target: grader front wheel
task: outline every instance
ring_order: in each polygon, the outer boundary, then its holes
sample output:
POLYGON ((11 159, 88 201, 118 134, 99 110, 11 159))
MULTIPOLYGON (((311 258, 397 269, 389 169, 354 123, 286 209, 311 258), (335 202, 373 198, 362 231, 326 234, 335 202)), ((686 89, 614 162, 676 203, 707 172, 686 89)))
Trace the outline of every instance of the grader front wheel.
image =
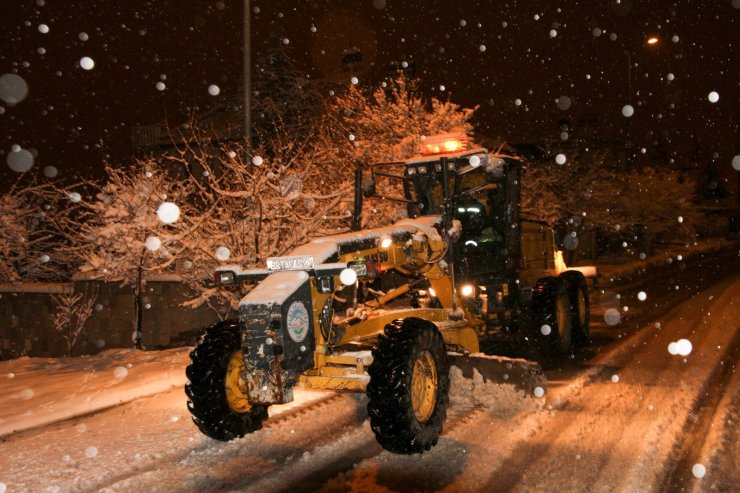
POLYGON ((188 408, 192 415, 193 421, 204 434, 215 439, 225 441, 244 436, 261 428, 262 421, 267 418, 267 405, 250 405, 246 388, 243 378, 244 361, 241 349, 241 340, 237 321, 220 322, 209 328, 190 355, 191 363, 185 371, 189 381, 184 388, 188 397, 188 408))
POLYGON ((449 386, 449 368, 444 340, 436 327, 428 321, 416 318, 408 318, 388 324, 373 351, 373 362, 369 369, 370 379, 367 389, 370 423, 378 441, 384 448, 392 452, 407 454, 424 452, 436 444, 446 416, 449 386))

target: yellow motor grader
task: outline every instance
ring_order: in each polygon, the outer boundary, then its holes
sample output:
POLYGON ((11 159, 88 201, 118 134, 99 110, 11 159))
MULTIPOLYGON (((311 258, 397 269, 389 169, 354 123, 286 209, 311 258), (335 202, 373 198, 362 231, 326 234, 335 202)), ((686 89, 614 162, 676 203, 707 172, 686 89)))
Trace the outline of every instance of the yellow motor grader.
POLYGON ((356 172, 353 232, 315 239, 283 257, 269 258, 265 269, 244 270, 234 265, 217 269, 216 283, 225 287, 260 281, 240 302, 238 320, 220 322, 208 328, 191 354, 186 390, 193 419, 204 435, 228 441, 259 429, 270 405, 293 401, 293 387, 367 392, 371 427, 382 447, 395 453, 421 453, 436 444, 447 414, 450 365, 458 366, 468 378, 476 372, 498 383, 512 385, 537 399, 545 394, 546 382, 538 362, 480 353, 480 342, 501 336, 536 345, 549 354, 567 354, 588 339, 589 303, 587 283, 582 272, 566 269, 550 227, 519 217, 520 162, 515 158, 472 147, 459 136, 447 134, 426 139, 420 156, 402 162, 380 163, 356 172), (388 227, 361 229, 363 201, 367 196, 404 203, 409 216, 388 227))

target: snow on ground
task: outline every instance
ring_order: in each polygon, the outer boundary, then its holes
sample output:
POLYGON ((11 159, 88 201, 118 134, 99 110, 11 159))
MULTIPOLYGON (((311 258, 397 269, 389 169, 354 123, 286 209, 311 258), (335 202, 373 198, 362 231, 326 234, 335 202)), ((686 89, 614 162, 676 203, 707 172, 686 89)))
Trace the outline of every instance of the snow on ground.
MULTIPOLYGON (((51 359, 29 358, 0 362, 0 388, 5 398, 0 414, 0 492, 146 491, 150 492, 235 491, 408 491, 553 491, 553 486, 562 491, 656 491, 656 482, 683 434, 693 403, 719 354, 738 329, 740 281, 695 296, 687 306, 661 318, 661 325, 642 330, 588 362, 586 370, 572 378, 550 379, 547 400, 528 398, 504 386, 463 379, 453 369, 448 423, 438 445, 423 455, 401 456, 382 451, 374 439, 366 417, 364 396, 295 390, 296 403, 272 407, 265 429, 232 442, 220 443, 203 436, 190 421, 182 388, 190 347, 161 351, 109 350, 92 357, 51 359), (667 345, 682 336, 692 341, 693 351, 684 357, 669 354, 667 345), (298 413, 284 413, 297 406, 298 413)), ((735 374, 726 390, 697 459, 706 472, 687 491, 733 491, 739 468, 737 417, 740 404, 740 377, 735 374)))
MULTIPOLYGON (((65 358, 36 358, 22 357, 14 360, 0 361, 0 388, 6 400, 0 411, 0 437, 16 432, 67 419, 92 413, 144 397, 165 392, 174 388, 182 389, 186 381, 185 368, 189 363, 189 353, 192 348, 183 347, 159 351, 143 351, 132 349, 114 349, 105 351, 93 356, 65 358)), ((319 392, 306 392, 296 388, 297 395, 291 404, 270 407, 270 415, 279 414, 304 402, 320 398, 328 394, 319 392)))
POLYGON ((184 367, 187 363, 189 350, 179 348, 163 351, 147 352, 130 349, 115 349, 102 352, 94 356, 66 358, 35 358, 23 357, 13 360, 0 362, 0 387, 7 403, 0 410, 0 436, 76 416, 83 415, 149 395, 160 393, 185 383, 184 367))

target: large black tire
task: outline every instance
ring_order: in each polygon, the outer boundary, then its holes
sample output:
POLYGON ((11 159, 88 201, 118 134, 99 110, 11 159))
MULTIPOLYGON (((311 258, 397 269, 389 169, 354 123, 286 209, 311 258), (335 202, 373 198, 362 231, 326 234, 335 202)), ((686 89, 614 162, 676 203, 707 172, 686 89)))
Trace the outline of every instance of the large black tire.
POLYGON ((570 299, 573 334, 573 342, 576 347, 581 348, 588 345, 590 338, 590 303, 587 283, 585 278, 581 272, 575 271, 567 271, 560 276, 566 280, 568 293, 570 299))
POLYGON ((243 380, 238 379, 240 369, 238 365, 243 365, 240 331, 236 321, 222 321, 208 328, 190 355, 191 363, 186 369, 186 374, 189 381, 184 388, 188 399, 188 408, 192 415, 193 421, 204 434, 217 440, 228 441, 260 429, 263 420, 267 418, 267 406, 249 404, 243 380))
POLYGON ((573 333, 572 312, 567 281, 563 278, 548 277, 538 281, 534 291, 532 306, 535 316, 535 337, 544 342, 540 348, 545 357, 559 358, 571 354, 573 349, 573 333))
POLYGON ((370 381, 367 388, 368 402, 368 412, 372 429, 378 442, 388 451, 404 454, 421 453, 436 445, 446 417, 449 386, 449 365, 444 341, 436 326, 425 320, 413 317, 394 321, 387 325, 376 346, 373 350, 373 362, 369 369, 370 381))

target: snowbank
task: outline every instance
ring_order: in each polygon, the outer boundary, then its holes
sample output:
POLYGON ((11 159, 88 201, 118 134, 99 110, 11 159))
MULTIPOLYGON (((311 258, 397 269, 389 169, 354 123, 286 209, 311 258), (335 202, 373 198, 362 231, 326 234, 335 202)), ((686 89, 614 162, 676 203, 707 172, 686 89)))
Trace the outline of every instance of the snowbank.
MULTIPOLYGON (((178 387, 182 388, 187 381, 185 369, 189 362, 190 346, 159 351, 141 351, 133 349, 115 349, 102 352, 96 355, 70 358, 34 358, 24 357, 8 361, 0 361, 0 393, 5 399, 4 404, 0 409, 0 437, 36 427, 93 413, 141 398, 165 392, 178 387)), ((270 407, 269 416, 276 416, 301 405, 333 395, 331 391, 316 391, 295 388, 294 401, 287 404, 270 407)))
POLYGON ((41 425, 91 413, 142 397, 159 393, 185 384, 186 380, 184 369, 188 362, 189 347, 161 351, 148 352, 131 349, 115 349, 105 351, 93 356, 69 358, 34 358, 24 357, 13 360, 0 362, 0 391, 4 398, 4 404, 0 409, 0 437, 12 433, 41 425))

